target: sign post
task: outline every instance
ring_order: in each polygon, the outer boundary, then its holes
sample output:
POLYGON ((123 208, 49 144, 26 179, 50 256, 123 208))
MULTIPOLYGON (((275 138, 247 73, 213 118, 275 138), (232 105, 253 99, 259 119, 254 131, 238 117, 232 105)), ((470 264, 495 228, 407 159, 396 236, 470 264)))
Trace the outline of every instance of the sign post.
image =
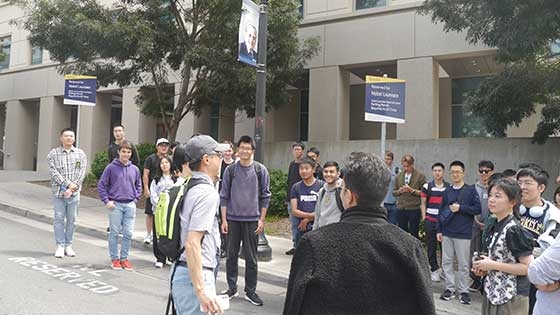
POLYGON ((65 75, 65 84, 63 105, 77 105, 76 137, 76 144, 79 135, 80 123, 80 106, 96 106, 96 100, 97 80, 95 76, 75 75, 65 75))
POLYGON ((387 122, 396 123, 405 123, 405 81, 403 80, 382 77, 370 76, 366 76, 365 93, 366 97, 365 108, 365 121, 381 122, 381 157, 385 155, 386 125, 387 122))

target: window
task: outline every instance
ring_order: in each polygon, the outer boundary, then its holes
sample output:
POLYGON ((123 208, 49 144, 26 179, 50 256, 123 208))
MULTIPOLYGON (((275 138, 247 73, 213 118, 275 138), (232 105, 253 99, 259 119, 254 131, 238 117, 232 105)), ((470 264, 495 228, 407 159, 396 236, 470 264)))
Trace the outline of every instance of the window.
POLYGON ((210 136, 211 136, 215 139, 219 139, 219 135, 220 115, 220 104, 217 102, 212 102, 210 110, 210 136))
POLYGON ((298 10, 300 17, 303 17, 304 15, 304 0, 299 0, 298 10))
POLYGON ((5 69, 9 67, 10 59, 11 40, 11 36, 6 36, 8 37, 4 37, 0 38, 0 70, 5 69))
POLYGON ((477 78, 454 79, 452 81, 452 138, 475 137, 492 137, 492 135, 487 132, 482 118, 475 115, 466 107, 465 103, 469 93, 477 89, 485 78, 486 77, 475 77, 477 78))
POLYGON ((309 108, 309 90, 303 90, 301 91, 300 100, 300 113, 299 136, 299 140, 303 141, 307 141, 308 139, 308 130, 309 108))
POLYGON ((371 8, 384 7, 387 5, 387 0, 356 0, 356 10, 369 9, 371 8))
POLYGON ((32 46, 31 49, 31 65, 41 64, 42 63, 43 55, 43 49, 40 47, 36 46, 32 46))

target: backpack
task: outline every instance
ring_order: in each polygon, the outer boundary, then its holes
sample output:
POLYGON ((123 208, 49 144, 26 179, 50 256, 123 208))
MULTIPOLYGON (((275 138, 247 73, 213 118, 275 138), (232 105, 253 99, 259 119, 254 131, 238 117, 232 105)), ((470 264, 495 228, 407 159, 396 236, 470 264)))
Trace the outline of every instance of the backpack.
MULTIPOLYGON (((335 192, 335 200, 338 208, 342 213, 344 210, 344 209, 342 201, 340 196, 342 189, 341 187, 336 187, 335 192)), ((319 197, 319 202, 321 202, 325 194, 325 192, 324 188, 323 188, 319 197)))
POLYGON ((175 185, 159 194, 159 199, 155 209, 155 227, 157 247, 170 261, 174 261, 178 259, 184 250, 183 244, 181 244, 181 229, 180 214, 182 210, 185 196, 189 189, 197 185, 206 182, 202 179, 194 178, 188 178, 186 182, 180 185, 175 185))
MULTIPOLYGON (((261 192, 261 186, 263 174, 263 170, 264 166, 260 163, 256 161, 253 161, 253 166, 255 171, 257 175, 258 187, 258 191, 259 209, 260 211, 260 201, 262 193, 261 192)), ((229 176, 230 179, 228 184, 228 190, 231 196, 231 188, 233 180, 235 176, 235 171, 237 162, 235 162, 227 167, 225 171, 229 176)))

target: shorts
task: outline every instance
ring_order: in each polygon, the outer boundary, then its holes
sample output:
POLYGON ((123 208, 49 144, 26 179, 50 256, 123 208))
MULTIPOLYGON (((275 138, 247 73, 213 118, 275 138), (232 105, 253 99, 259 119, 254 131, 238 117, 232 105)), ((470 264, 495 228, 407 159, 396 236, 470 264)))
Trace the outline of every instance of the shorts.
POLYGON ((153 207, 150 198, 146 198, 145 207, 144 213, 148 215, 153 215, 153 207))

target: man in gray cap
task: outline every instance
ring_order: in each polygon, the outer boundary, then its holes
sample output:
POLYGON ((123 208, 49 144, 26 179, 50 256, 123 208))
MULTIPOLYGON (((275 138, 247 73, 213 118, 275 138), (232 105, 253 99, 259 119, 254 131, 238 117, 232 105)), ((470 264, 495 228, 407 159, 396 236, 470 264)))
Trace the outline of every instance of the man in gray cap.
POLYGON ((230 149, 229 145, 216 142, 212 137, 205 135, 199 135, 191 138, 188 142, 177 149, 174 156, 174 161, 181 164, 183 169, 188 167, 192 172, 191 180, 196 179, 203 183, 192 187, 186 194, 180 216, 181 220, 181 242, 185 247, 185 251, 176 263, 176 269, 171 281, 173 298, 177 314, 201 314, 221 312, 219 305, 217 304, 216 295, 214 270, 218 265, 217 257, 220 246, 220 236, 217 217, 220 201, 219 195, 214 185, 219 174, 223 152, 230 149))

